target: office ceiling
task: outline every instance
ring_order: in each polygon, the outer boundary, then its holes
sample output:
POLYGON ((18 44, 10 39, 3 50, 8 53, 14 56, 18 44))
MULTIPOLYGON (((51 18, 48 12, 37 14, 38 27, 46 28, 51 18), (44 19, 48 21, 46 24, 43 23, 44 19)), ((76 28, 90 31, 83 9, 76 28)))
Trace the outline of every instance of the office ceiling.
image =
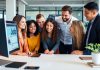
MULTIPOLYGON (((26 10, 31 10, 35 7, 55 7, 53 6, 57 7, 60 7, 64 5, 69 5, 73 7, 81 7, 85 4, 90 1, 94 1, 96 0, 17 0, 17 2, 18 4, 18 1, 21 1, 26 4, 26 10)), ((6 8, 6 0, 0 0, 0 10, 5 10, 6 8)))
POLYGON ((58 5, 67 4, 82 4, 86 3, 90 1, 95 1, 93 0, 25 0, 28 4, 28 5, 32 6, 45 5, 55 5, 53 4, 57 5, 60 4, 58 5))

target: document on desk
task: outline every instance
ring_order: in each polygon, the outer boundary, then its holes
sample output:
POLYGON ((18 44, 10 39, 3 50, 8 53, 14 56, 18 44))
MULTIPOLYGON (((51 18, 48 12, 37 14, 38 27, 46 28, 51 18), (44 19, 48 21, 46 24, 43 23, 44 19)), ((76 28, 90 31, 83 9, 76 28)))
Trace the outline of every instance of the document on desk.
POLYGON ((87 57, 83 56, 78 58, 82 59, 80 60, 92 60, 92 57, 87 57))

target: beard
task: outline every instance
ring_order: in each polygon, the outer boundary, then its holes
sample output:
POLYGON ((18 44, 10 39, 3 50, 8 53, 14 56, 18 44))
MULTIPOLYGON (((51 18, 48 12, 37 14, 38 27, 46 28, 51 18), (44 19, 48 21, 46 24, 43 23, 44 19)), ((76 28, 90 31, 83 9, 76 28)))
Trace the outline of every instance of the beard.
POLYGON ((65 18, 62 17, 63 22, 66 22, 70 19, 65 18))

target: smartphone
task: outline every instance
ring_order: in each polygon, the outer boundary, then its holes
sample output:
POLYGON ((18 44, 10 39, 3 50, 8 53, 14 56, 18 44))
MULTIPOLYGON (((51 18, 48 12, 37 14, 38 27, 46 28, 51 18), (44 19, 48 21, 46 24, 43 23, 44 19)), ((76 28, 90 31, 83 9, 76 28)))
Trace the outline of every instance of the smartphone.
POLYGON ((31 70, 29 69, 36 70, 37 70, 41 67, 37 66, 27 66, 23 69, 29 70, 27 69, 31 70))
POLYGON ((38 53, 31 56, 32 57, 38 57, 42 54, 38 53))

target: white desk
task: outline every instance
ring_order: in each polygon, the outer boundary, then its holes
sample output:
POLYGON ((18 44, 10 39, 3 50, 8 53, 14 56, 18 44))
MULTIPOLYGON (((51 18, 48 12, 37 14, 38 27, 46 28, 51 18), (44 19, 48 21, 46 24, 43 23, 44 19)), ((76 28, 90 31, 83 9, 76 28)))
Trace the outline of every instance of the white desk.
MULTIPOLYGON (((67 55, 66 54, 62 55, 59 54, 55 55, 49 55, 43 54, 39 57, 34 57, 22 56, 14 55, 10 55, 10 57, 8 58, 1 56, 0 55, 0 59, 5 59, 13 61, 20 61, 27 62, 27 64, 26 64, 20 68, 19 69, 11 68, 5 68, 4 66, 0 66, 0 70, 24 70, 24 67, 27 66, 40 66, 39 70, 100 70, 100 68, 91 68, 91 67, 87 65, 87 61, 88 62, 92 61, 90 60, 85 61, 87 60, 81 60, 79 59, 79 55, 67 55)), ((80 55, 80 56, 84 56, 82 55, 80 55)))

